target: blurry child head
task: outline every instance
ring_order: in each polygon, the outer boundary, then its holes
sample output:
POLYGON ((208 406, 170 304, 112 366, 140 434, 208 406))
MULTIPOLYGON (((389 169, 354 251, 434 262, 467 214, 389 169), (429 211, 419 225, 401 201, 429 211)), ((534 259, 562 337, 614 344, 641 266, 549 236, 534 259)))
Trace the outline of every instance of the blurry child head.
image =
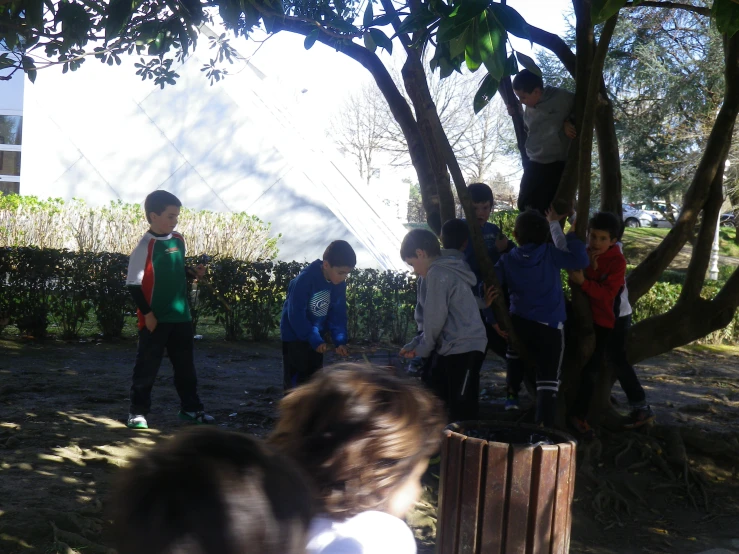
POLYGON ((542 77, 526 69, 524 69, 515 76, 512 82, 514 92, 524 106, 533 107, 537 105, 541 99, 544 86, 542 77))
POLYGON ((114 493, 113 509, 117 554, 302 554, 305 548, 307 527, 313 515, 312 494, 301 472, 290 459, 274 452, 254 438, 210 427, 199 427, 182 433, 174 438, 156 446, 123 470, 114 493))
POLYGON ((297 388, 281 401, 280 417, 270 441, 277 448, 297 461, 311 478, 318 495, 319 510, 333 519, 342 520, 366 511, 381 511, 402 518, 417 501, 421 491, 420 479, 427 467, 429 457, 438 451, 444 420, 443 409, 436 398, 413 381, 397 377, 391 371, 364 364, 336 364, 316 374, 312 381, 297 388))
POLYGON ((528 210, 519 214, 515 221, 514 232, 514 237, 519 245, 532 244, 544 244, 548 239, 550 234, 548 221, 542 214, 535 210, 528 210))
POLYGON ((622 225, 617 216, 609 212, 598 212, 588 221, 588 249, 593 254, 602 254, 617 242, 620 236, 622 225))
POLYGON ((323 257, 323 266, 322 266, 324 277, 335 285, 337 285, 345 281, 349 274, 356 267, 356 253, 348 242, 341 240, 336 240, 331 242, 324 252, 323 257))
POLYGON ((469 193, 475 212, 475 217, 479 225, 482 226, 487 222, 494 207, 494 198, 492 190, 486 183, 473 183, 467 186, 468 195, 469 193))
POLYGON ((401 259, 413 268, 415 274, 421 277, 425 277, 432 262, 441 255, 441 250, 438 238, 431 231, 424 229, 413 229, 406 234, 401 244, 400 253, 401 259))
POLYGON ((159 234, 167 234, 173 231, 177 224, 182 203, 175 195, 163 190, 156 190, 147 196, 144 203, 145 214, 152 231, 159 234))
POLYGON ((460 219, 451 219, 442 226, 441 233, 441 240, 443 248, 448 249, 464 250, 466 247, 469 240, 469 228, 466 222, 460 219))

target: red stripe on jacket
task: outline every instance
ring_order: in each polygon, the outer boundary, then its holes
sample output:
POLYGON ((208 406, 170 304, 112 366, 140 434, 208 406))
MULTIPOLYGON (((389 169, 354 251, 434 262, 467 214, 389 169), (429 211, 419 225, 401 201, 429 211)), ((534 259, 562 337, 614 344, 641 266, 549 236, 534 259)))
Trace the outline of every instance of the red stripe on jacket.
POLYGON ((589 297, 594 323, 602 327, 613 328, 616 322, 615 301, 625 284, 626 261, 618 246, 614 245, 598 257, 584 272, 585 280, 581 288, 589 297), (594 263, 598 268, 593 268, 594 263))

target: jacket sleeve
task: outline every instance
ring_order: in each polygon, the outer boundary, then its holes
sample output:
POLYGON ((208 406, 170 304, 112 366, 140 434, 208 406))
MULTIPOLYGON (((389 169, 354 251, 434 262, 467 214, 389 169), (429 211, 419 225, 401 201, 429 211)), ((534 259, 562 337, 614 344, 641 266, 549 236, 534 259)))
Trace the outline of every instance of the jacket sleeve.
POLYGON ((550 221, 549 224, 551 237, 554 244, 557 249, 563 251, 569 251, 567 244, 567 240, 560 224, 558 221, 550 221))
POLYGON ((614 261, 613 266, 606 276, 605 280, 599 281, 586 279, 581 286, 581 288, 589 298, 608 304, 613 302, 623 286, 625 282, 626 262, 622 257, 614 261))
POLYGON ((291 291, 289 291, 287 300, 288 306, 287 314, 289 323, 299 340, 309 342, 312 348, 316 348, 324 342, 317 327, 308 319, 307 314, 308 305, 310 300, 311 290, 309 279, 300 276, 295 280, 291 291))
POLYGON ((327 316, 327 324, 331 334, 332 340, 335 346, 339 346, 347 344, 348 340, 347 321, 346 288, 346 283, 342 283, 339 288, 335 293, 336 297, 332 303, 327 316))
POLYGON ((142 289, 141 285, 128 285, 127 287, 138 309, 141 311, 142 315, 146 315, 153 310, 150 305, 146 299, 142 289))
POLYGON ((448 316, 448 285, 436 276, 426 276, 426 293, 424 307, 424 318, 423 331, 419 338, 418 346, 415 349, 417 356, 424 357, 428 357, 436 347, 437 342, 448 316))
POLYGON ((566 244, 567 250, 561 250, 556 247, 551 247, 550 251, 553 257, 557 269, 576 270, 588 268, 589 260, 585 245, 574 233, 569 233, 566 237, 566 244))

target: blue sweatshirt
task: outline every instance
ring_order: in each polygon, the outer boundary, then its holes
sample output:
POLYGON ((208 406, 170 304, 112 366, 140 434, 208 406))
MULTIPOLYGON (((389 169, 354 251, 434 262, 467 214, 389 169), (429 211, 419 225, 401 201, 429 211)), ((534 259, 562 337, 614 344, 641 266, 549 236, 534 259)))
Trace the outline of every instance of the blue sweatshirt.
POLYGON ((562 269, 573 270, 584 269, 590 264, 584 243, 571 233, 566 236, 567 250, 560 250, 553 243, 537 244, 527 244, 514 248, 511 252, 504 254, 496 265, 496 272, 502 286, 510 292, 510 312, 523 318, 545 324, 556 328, 566 320, 565 304, 560 272, 562 269))
POLYGON ((335 347, 347 344, 346 283, 335 285, 325 279, 322 269, 323 260, 315 260, 290 282, 280 324, 281 338, 284 342, 300 341, 308 342, 314 350, 324 342, 321 333, 328 327, 335 347))

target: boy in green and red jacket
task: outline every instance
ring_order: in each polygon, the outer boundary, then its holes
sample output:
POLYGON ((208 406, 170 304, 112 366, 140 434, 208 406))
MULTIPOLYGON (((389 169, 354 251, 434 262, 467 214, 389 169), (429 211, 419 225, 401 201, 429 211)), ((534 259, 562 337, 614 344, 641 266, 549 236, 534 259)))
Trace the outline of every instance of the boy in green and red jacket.
POLYGON ((598 212, 588 221, 588 235, 587 250, 590 261, 589 267, 584 270, 570 272, 570 280, 574 285, 578 285, 589 298, 594 326, 596 344, 592 355, 582 370, 580 384, 570 417, 571 426, 585 439, 589 440, 595 438, 595 433, 588 423, 587 417, 599 369, 604 362, 607 347, 617 319, 616 310, 616 301, 625 286, 626 260, 617 243, 621 226, 620 222, 614 214, 606 212, 598 212))

